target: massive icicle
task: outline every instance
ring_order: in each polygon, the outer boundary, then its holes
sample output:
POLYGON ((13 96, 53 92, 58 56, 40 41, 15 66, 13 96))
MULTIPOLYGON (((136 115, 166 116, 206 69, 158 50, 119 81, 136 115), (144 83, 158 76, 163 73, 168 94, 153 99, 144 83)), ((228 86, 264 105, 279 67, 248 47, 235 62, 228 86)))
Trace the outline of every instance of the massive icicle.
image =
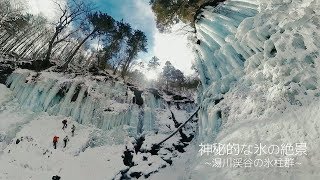
MULTIPOLYGON (((215 7, 206 6, 198 16, 196 22, 196 26, 198 41, 197 45, 195 47, 198 68, 204 91, 203 94, 202 107, 200 115, 205 114, 208 110, 208 105, 218 101, 222 98, 222 95, 228 91, 232 83, 238 80, 238 78, 242 76, 245 60, 261 49, 256 44, 244 43, 238 40, 236 34, 241 23, 254 16, 258 13, 258 6, 256 1, 227 1, 215 7)), ((219 117, 219 110, 207 117, 208 115, 202 116, 200 126, 200 137, 205 137, 217 133, 219 128, 219 123, 217 124, 219 117)))

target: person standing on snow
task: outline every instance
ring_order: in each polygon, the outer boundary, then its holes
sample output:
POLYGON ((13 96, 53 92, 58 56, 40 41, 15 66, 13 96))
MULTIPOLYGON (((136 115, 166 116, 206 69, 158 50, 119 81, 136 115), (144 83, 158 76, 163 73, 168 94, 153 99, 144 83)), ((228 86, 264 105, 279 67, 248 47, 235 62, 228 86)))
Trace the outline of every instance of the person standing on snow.
POLYGON ((66 127, 67 129, 67 120, 66 119, 62 121, 63 125, 63 129, 62 127, 63 131, 66 127))
POLYGON ((56 148, 59 137, 58 136, 54 136, 53 141, 53 145, 55 150, 56 148))
POLYGON ((64 148, 66 148, 66 145, 69 140, 68 136, 67 136, 63 139, 64 143, 64 148))
POLYGON ((71 129, 73 130, 71 130, 72 136, 73 138, 74 134, 76 128, 74 124, 73 125, 71 129))

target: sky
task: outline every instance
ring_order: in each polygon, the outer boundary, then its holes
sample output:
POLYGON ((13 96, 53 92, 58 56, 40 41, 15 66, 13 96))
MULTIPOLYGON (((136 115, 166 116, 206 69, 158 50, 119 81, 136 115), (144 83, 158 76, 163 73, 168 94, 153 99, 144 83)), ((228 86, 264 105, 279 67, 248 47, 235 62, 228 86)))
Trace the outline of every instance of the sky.
MULTIPOLYGON (((139 59, 146 61, 150 60, 152 56, 157 56, 161 61, 162 66, 168 60, 172 62, 175 67, 181 70, 186 74, 191 74, 192 72, 191 67, 193 59, 193 54, 191 50, 188 46, 188 41, 186 36, 176 32, 169 34, 162 34, 157 30, 155 21, 155 17, 149 5, 149 0, 92 0, 95 4, 96 9, 103 12, 107 13, 117 20, 123 19, 125 22, 130 23, 133 28, 142 30, 146 35, 148 39, 148 53, 144 53, 139 55, 139 59)), ((58 12, 53 10, 58 7, 50 0, 26 0, 29 1, 29 8, 32 13, 41 13, 50 18, 54 17, 58 12)), ((156 73, 154 72, 147 74, 151 77, 154 77, 156 73)))

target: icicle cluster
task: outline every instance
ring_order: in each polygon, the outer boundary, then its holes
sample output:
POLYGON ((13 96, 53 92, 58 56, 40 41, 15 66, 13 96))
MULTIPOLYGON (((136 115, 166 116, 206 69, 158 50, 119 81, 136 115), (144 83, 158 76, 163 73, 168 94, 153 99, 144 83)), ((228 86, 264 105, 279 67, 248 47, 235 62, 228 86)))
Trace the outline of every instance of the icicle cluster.
POLYGON ((212 140, 221 129, 223 121, 230 121, 232 114, 236 118, 232 113, 239 114, 251 113, 257 116, 264 115, 271 115, 262 109, 273 106, 279 109, 285 109, 284 101, 293 104, 301 104, 303 100, 298 98, 299 93, 318 96, 316 90, 318 86, 318 76, 316 72, 318 67, 315 63, 319 57, 319 9, 319 0, 296 0, 288 1, 284 0, 274 1, 244 0, 228 0, 215 7, 206 6, 198 16, 195 24, 198 40, 195 46, 196 61, 202 84, 200 117, 200 135, 203 139, 212 140), (225 99, 228 92, 233 101, 240 99, 245 102, 252 98, 251 106, 255 104, 248 112, 238 112, 237 108, 245 107, 233 107, 233 103, 222 107, 216 106, 225 99))
POLYGON ((196 26, 198 41, 198 46, 196 46, 198 68, 200 72, 201 79, 203 83, 204 88, 206 88, 211 84, 220 80, 230 73, 231 75, 233 70, 242 68, 245 60, 245 59, 252 55, 257 48, 248 44, 244 45, 245 43, 236 40, 235 36, 238 27, 243 20, 249 17, 256 15, 258 6, 254 2, 238 1, 228 1, 215 7, 206 7, 203 9, 196 22, 196 26))
POLYGON ((103 77, 96 77, 96 79, 91 79, 80 77, 68 79, 58 74, 48 73, 37 74, 29 71, 17 70, 7 79, 7 86, 11 89, 18 100, 21 107, 31 109, 35 112, 46 112, 52 115, 60 115, 72 118, 82 124, 90 124, 104 130, 108 130, 121 125, 127 125, 129 132, 133 135, 147 131, 157 131, 156 123, 156 109, 167 109, 166 101, 161 98, 157 98, 151 93, 146 91, 142 93, 143 107, 135 104, 136 98, 134 94, 129 87, 118 81, 108 80, 103 77))

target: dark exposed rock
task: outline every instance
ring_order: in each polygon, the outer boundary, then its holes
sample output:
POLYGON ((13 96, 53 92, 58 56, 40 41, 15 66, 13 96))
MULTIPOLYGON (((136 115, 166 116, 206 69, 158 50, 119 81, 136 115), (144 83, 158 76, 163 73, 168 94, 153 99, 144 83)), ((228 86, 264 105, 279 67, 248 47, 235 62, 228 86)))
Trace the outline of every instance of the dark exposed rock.
POLYGON ((93 74, 94 75, 99 75, 99 70, 96 66, 92 66, 89 68, 89 72, 93 74))
POLYGON ((219 118, 222 118, 222 112, 220 111, 218 111, 217 114, 219 118))
POLYGON ((168 119, 172 119, 175 125, 175 128, 177 128, 182 124, 178 122, 175 117, 172 111, 170 111, 171 113, 171 118, 168 119))
POLYGON ((184 100, 188 98, 178 95, 174 95, 173 98, 173 100, 184 100))
POLYGON ((129 86, 135 86, 133 84, 129 83, 126 84, 129 86))
POLYGON ((222 98, 214 100, 215 106, 217 104, 224 99, 223 96, 222 98))
POLYGON ((128 172, 130 168, 128 168, 120 171, 121 175, 120 180, 130 180, 133 178, 131 178, 127 175, 127 171, 128 172))
POLYGON ((124 165, 131 167, 134 166, 134 163, 132 159, 133 159, 133 154, 132 156, 133 151, 131 150, 129 150, 126 146, 126 150, 124 151, 124 155, 122 155, 124 165))
POLYGON ((0 63, 0 83, 5 84, 7 79, 14 70, 13 66, 9 64, 0 63))
POLYGON ((161 147, 159 145, 155 144, 153 144, 150 151, 149 152, 153 155, 158 155, 158 153, 161 147))
POLYGON ((158 90, 153 88, 149 88, 149 92, 154 95, 154 96, 156 99, 160 99, 161 97, 161 95, 158 90))
POLYGON ((77 99, 81 89, 81 84, 78 84, 80 85, 76 85, 78 86, 76 87, 74 95, 72 97, 71 102, 75 102, 77 99))
POLYGON ((162 159, 165 161, 169 164, 170 164, 171 166, 173 161, 170 159, 162 159))
POLYGON ((63 84, 60 88, 57 94, 57 96, 59 96, 61 98, 65 97, 65 96, 67 93, 69 89, 70 85, 71 84, 63 84))
POLYGON ((275 47, 274 46, 270 52, 270 57, 275 57, 277 53, 277 51, 275 47))
POLYGON ((185 152, 184 147, 186 147, 186 145, 182 144, 173 144, 173 145, 175 149, 176 150, 181 153, 184 153, 185 152))
POLYGON ((144 102, 143 103, 143 99, 141 95, 142 95, 143 91, 141 91, 134 87, 130 87, 130 89, 133 93, 134 92, 135 97, 133 99, 133 103, 138 104, 136 105, 142 106, 144 102))
MULTIPOLYGON (((159 171, 156 171, 158 170, 151 172, 148 174, 144 175, 145 179, 146 178, 150 177, 150 175, 155 173, 159 171)), ((160 168, 165 168, 167 166, 165 165, 164 165, 160 168)))
POLYGON ((19 67, 19 68, 32 70, 37 71, 41 71, 49 68, 55 65, 53 62, 49 62, 41 60, 35 60, 33 61, 23 61, 16 65, 19 67))
POLYGON ((141 172, 134 172, 130 174, 131 177, 139 179, 137 178, 139 178, 143 175, 142 174, 141 172))
POLYGON ((36 79, 42 74, 40 73, 36 73, 34 76, 33 74, 28 80, 27 79, 25 83, 34 83, 38 80, 36 79))
POLYGON ((171 95, 169 96, 174 95, 175 95, 175 94, 169 91, 165 90, 164 92, 168 95, 171 95))
POLYGON ((84 98, 88 96, 88 91, 86 90, 84 94, 84 98))
POLYGON ((180 105, 178 104, 180 103, 176 103, 176 107, 179 111, 181 109, 180 105))
MULTIPOLYGON (((132 166, 139 166, 139 164, 135 164, 132 160, 135 155, 132 150, 127 150, 127 146, 123 156, 124 160, 124 164, 130 167, 126 169, 121 171, 121 175, 120 179, 141 178, 142 175, 145 178, 149 178, 152 174, 156 173, 161 169, 173 164, 172 158, 177 157, 177 152, 182 153, 186 151, 185 149, 190 143, 194 137, 195 131, 193 128, 195 126, 185 126, 181 129, 179 129, 179 133, 181 138, 176 142, 171 145, 162 146, 161 143, 153 144, 150 149, 145 149, 141 148, 144 141, 144 136, 139 137, 134 144, 134 149, 136 154, 140 154, 146 153, 146 156, 142 156, 142 160, 148 162, 147 154, 156 155, 160 157, 165 163, 158 167, 158 169, 146 174, 142 171, 136 171, 128 173, 132 166), (159 150, 163 148, 164 152, 159 150)), ((174 121, 175 125, 179 127, 181 123, 177 122, 173 113, 170 118, 174 121)), ((153 166, 153 162, 149 162, 148 165, 153 166)), ((188 122, 194 123, 195 120, 188 122)), ((192 115, 190 118, 194 117, 192 115)))
POLYGON ((140 150, 143 143, 145 139, 145 138, 146 137, 142 136, 138 138, 137 137, 134 147, 136 155, 140 150))

